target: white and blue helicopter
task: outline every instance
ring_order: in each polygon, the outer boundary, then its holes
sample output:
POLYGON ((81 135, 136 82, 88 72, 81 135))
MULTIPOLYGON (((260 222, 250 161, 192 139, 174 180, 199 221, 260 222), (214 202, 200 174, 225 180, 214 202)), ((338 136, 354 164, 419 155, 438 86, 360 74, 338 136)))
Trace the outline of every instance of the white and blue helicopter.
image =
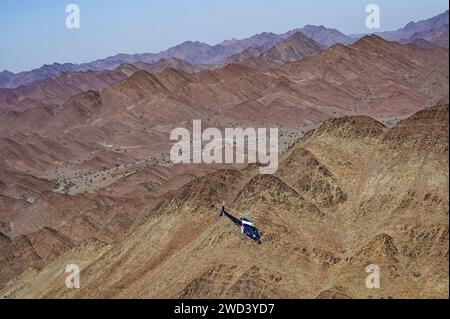
POLYGON ((248 237, 259 244, 261 243, 260 238, 260 233, 258 229, 254 224, 254 223, 249 220, 249 218, 243 217, 239 219, 233 216, 227 212, 225 208, 225 204, 223 204, 220 209, 220 215, 221 217, 225 215, 227 217, 237 226, 238 226, 242 234, 248 237))

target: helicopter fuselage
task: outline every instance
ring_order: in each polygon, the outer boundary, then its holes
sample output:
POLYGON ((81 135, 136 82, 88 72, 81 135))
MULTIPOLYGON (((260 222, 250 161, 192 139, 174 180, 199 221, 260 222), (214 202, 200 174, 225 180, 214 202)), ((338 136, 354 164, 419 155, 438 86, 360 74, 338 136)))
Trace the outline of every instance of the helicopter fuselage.
POLYGON ((224 208, 222 206, 220 214, 221 216, 225 215, 227 217, 235 224, 240 228, 242 234, 257 242, 259 242, 260 238, 259 230, 255 226, 253 223, 246 219, 245 218, 239 219, 236 218, 227 212, 226 212, 224 208))
POLYGON ((255 241, 259 241, 260 240, 260 236, 259 231, 255 226, 254 224, 249 222, 245 220, 241 220, 241 232, 245 235, 249 237, 253 240, 255 241))

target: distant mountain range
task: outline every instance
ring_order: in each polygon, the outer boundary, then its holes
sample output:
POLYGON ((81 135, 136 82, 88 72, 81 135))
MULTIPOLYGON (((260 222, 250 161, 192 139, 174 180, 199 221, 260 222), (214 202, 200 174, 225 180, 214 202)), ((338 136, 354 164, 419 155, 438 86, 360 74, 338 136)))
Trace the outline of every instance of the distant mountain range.
POLYGON ((436 29, 449 24, 449 12, 448 10, 436 16, 426 20, 422 20, 417 22, 410 22, 404 27, 395 31, 384 32, 380 33, 375 33, 380 36, 386 39, 398 41, 399 40, 408 38, 418 33, 424 32, 436 29))
MULTIPOLYGON (((158 53, 130 54, 122 54, 78 65, 69 63, 63 64, 55 63, 51 65, 45 65, 31 71, 22 72, 17 74, 7 71, 0 72, 0 88, 14 88, 25 85, 29 85, 37 81, 49 78, 59 73, 65 72, 112 70, 123 64, 130 64, 141 63, 152 64, 161 60, 166 61, 174 58, 192 65, 222 65, 231 61, 237 61, 243 57, 235 56, 244 52, 254 56, 256 51, 264 52, 276 46, 299 32, 323 46, 328 47, 337 44, 349 45, 356 41, 362 34, 348 36, 337 30, 319 26, 308 25, 282 34, 266 33, 257 34, 251 37, 239 40, 235 39, 226 40, 216 45, 210 45, 205 43, 188 41, 158 53)), ((448 47, 448 9, 447 11, 427 20, 408 23, 404 28, 394 31, 379 33, 377 34, 386 39, 415 44, 426 48, 437 47, 448 47)), ((194 67, 192 71, 205 69, 205 67, 194 67)))
MULTIPOLYGON (((32 83, 32 84, 11 89, 0 88, 0 112, 7 112, 12 110, 21 112, 37 106, 56 105, 63 104, 71 97, 84 91, 93 90, 100 91, 110 85, 123 80, 140 70, 153 74, 161 72, 168 68, 171 68, 191 74, 206 70, 213 70, 232 63, 236 63, 264 70, 280 66, 286 62, 294 62, 319 52, 326 47, 309 38, 298 30, 285 40, 268 49, 263 51, 269 45, 264 45, 261 41, 262 37, 258 36, 259 40, 253 39, 252 43, 259 48, 250 48, 233 56, 221 64, 192 64, 183 59, 175 58, 162 58, 154 63, 138 62, 123 63, 113 70, 95 70, 64 72, 32 83)), ((238 44, 229 42, 225 46, 235 46, 238 44)), ((69 69, 76 65, 66 65, 65 70, 69 69)), ((271 38, 269 33, 264 37, 271 38)), ((48 74, 48 72, 42 72, 38 74, 48 74)), ((31 78, 27 77, 27 81, 31 78)))
POLYGON ((115 70, 97 71, 82 71, 62 73, 53 76, 26 86, 22 86, 14 89, 0 89, 0 111, 7 111, 12 110, 20 112, 37 106, 54 105, 63 104, 72 96, 88 90, 101 90, 112 84, 127 78, 129 74, 120 69, 115 70))
POLYGON ((326 47, 309 38, 305 35, 299 31, 291 36, 286 40, 270 49, 264 53, 264 57, 269 59, 285 61, 286 62, 300 60, 304 58, 320 51, 326 47))
POLYGON ((280 66, 286 62, 292 62, 301 60, 306 57, 310 56, 321 51, 327 47, 321 44, 320 44, 299 31, 297 31, 281 42, 265 51, 254 48, 250 48, 227 59, 223 64, 226 65, 232 63, 242 64, 248 67, 252 67, 261 70, 272 68, 280 66))
POLYGON ((331 46, 338 43, 346 45, 349 45, 355 42, 359 38, 348 36, 337 30, 324 27, 323 25, 319 26, 310 25, 306 25, 305 27, 291 31, 281 36, 288 37, 297 32, 300 32, 324 46, 331 46))
POLYGON ((418 32, 414 34, 410 37, 405 39, 400 40, 401 43, 409 43, 426 48, 431 48, 442 47, 449 48, 449 25, 447 24, 440 27, 434 29, 418 32))

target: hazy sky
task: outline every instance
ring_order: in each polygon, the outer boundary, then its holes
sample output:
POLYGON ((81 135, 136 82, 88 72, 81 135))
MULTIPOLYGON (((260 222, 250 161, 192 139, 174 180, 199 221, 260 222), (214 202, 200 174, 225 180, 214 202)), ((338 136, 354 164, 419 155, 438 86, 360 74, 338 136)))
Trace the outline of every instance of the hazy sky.
POLYGON ((81 63, 121 53, 158 52, 187 40, 200 41, 215 44, 230 38, 242 38, 266 31, 280 33, 309 24, 322 25, 339 29, 345 33, 359 33, 372 32, 365 27, 366 6, 371 3, 379 4, 381 11, 381 31, 398 29, 410 21, 414 21, 429 18, 448 9, 448 0, 348 0, 342 1, 328 0, 167 0, 13 0, 0 0, 0 70, 7 69, 14 72, 27 70, 55 62, 66 62, 81 63), (65 22, 67 14, 64 9, 71 3, 78 4, 81 11, 81 29, 66 29, 65 22))

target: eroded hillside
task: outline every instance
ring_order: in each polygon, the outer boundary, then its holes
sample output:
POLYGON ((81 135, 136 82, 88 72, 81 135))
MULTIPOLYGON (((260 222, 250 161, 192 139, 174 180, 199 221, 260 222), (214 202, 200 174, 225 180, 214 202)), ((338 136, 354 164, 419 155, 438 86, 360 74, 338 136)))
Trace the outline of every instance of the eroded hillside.
MULTIPOLYGON (((449 204, 448 137, 449 102, 444 102, 424 110, 390 128, 366 116, 346 117, 328 120, 294 144, 282 157, 278 173, 273 176, 259 175, 256 165, 240 170, 236 169, 220 170, 187 178, 183 187, 166 187, 167 192, 153 200, 154 205, 146 206, 145 186, 145 177, 166 184, 169 177, 158 179, 140 172, 138 177, 129 177, 130 185, 140 185, 136 207, 144 210, 130 231, 119 240, 86 239, 75 243, 49 229, 42 231, 55 237, 51 251, 40 251, 35 239, 37 234, 29 235, 12 244, 8 238, 0 238, 0 249, 6 251, 24 242, 31 243, 34 248, 26 257, 33 261, 35 252, 43 260, 45 256, 52 260, 44 265, 31 266, 1 289, 0 295, 9 298, 37 297, 54 298, 134 297, 145 298, 396 298, 427 297, 448 298, 448 211, 449 204), (258 245, 241 236, 238 229, 227 219, 219 216, 218 207, 224 200, 233 211, 253 215, 262 233, 262 243, 258 245), (72 262, 81 266, 81 290, 68 290, 65 286, 65 266, 72 262), (365 267, 370 264, 379 265, 381 273, 381 289, 367 290, 365 267), (52 250, 59 255, 51 258, 52 250)), ((124 205, 133 199, 132 195, 121 193, 124 205)))

